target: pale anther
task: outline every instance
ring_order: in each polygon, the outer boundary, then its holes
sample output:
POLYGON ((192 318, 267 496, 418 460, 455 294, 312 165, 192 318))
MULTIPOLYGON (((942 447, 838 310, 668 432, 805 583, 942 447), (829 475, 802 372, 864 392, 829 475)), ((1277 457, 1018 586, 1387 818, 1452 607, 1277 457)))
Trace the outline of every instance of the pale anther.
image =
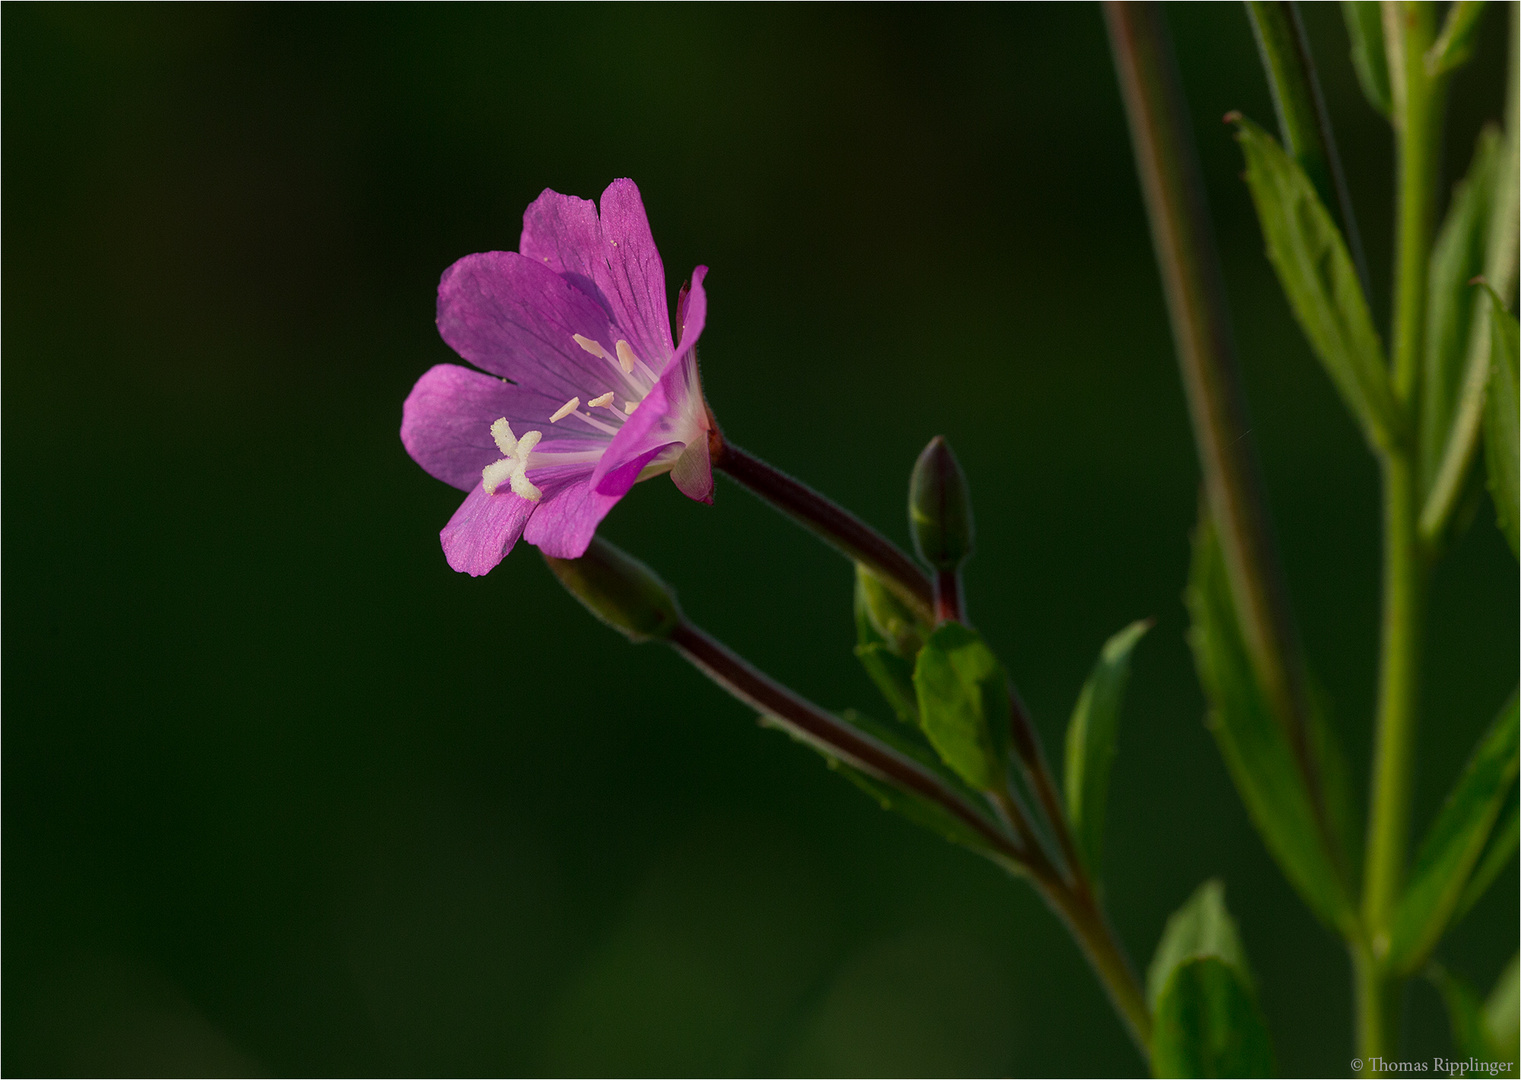
POLYGON ((556 422, 574 412, 580 406, 580 397, 573 397, 558 409, 550 418, 551 423, 556 422))
POLYGON ((615 348, 619 364, 626 374, 632 372, 635 364, 639 362, 636 356, 626 340, 621 339, 617 341, 615 348))
POLYGON ((613 361, 614 359, 601 344, 594 340, 579 334, 574 334, 573 339, 583 350, 601 359, 613 361))
POLYGON ((630 401, 626 402, 624 409, 625 415, 632 415, 640 403, 637 401, 630 401))
POLYGON ((612 407, 613 397, 613 391, 609 391, 593 399, 590 399, 587 403, 588 407, 596 407, 603 406, 612 407))

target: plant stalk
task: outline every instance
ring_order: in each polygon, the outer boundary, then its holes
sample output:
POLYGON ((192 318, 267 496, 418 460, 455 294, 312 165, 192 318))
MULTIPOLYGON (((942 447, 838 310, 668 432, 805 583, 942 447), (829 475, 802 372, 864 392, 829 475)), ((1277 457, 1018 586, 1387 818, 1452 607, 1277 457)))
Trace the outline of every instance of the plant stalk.
POLYGON ((930 579, 907 553, 861 520, 801 482, 727 441, 716 425, 709 432, 709 451, 713 468, 721 470, 853 560, 864 565, 885 582, 926 624, 935 625, 935 595, 930 579))
MULTIPOLYGON (((1389 948, 1389 928, 1403 887, 1408 852, 1426 567, 1418 526, 1421 504, 1415 448, 1406 440, 1383 452, 1384 549, 1382 625, 1369 816, 1364 868, 1363 924, 1370 953, 1358 961, 1359 1054, 1365 1058, 1393 1058, 1398 1034, 1392 1008, 1402 982, 1382 964, 1389 948)), ((1419 363, 1424 341, 1428 270, 1436 205, 1445 76, 1430 77, 1424 59, 1435 35, 1435 5, 1394 0, 1383 7, 1398 151, 1397 265, 1393 341, 1393 384, 1398 404, 1410 414, 1416 410, 1419 363)))

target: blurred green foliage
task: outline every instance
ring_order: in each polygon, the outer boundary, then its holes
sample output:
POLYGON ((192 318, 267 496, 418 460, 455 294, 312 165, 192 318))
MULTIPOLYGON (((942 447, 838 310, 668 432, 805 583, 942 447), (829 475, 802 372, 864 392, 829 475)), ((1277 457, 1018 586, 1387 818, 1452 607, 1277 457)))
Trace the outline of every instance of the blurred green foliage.
MULTIPOLYGON (((906 541, 905 485, 916 451, 936 432, 952 439, 976 497, 980 546, 966 573, 971 616, 1013 674, 1053 746, 1101 641, 1136 617, 1158 622, 1132 673, 1107 816, 1106 888, 1120 933, 1142 957, 1181 897, 1210 875, 1227 883, 1287 1075, 1339 1069, 1350 1054, 1346 956, 1297 903, 1252 832, 1208 735, 1182 632, 1197 472, 1100 17, 1093 7, 10 6, 3 11, 4 540, 4 1071, 11 1073, 1074 1074, 1134 1073, 1139 1063, 1071 942, 1028 890, 973 856, 878 810, 663 650, 634 649, 584 615, 527 548, 481 581, 450 573, 435 538, 459 497, 410 463, 397 440, 401 399, 427 365, 452 358, 431 325, 437 275, 463 253, 516 246, 522 209, 546 186, 590 197, 620 174, 640 182, 673 287, 699 260, 712 266, 703 376, 716 413, 734 437, 906 541)), ((1270 113, 1244 13, 1226 4, 1171 11, 1228 275, 1255 424, 1297 611, 1356 761, 1366 760, 1377 586, 1376 475, 1273 282, 1223 112, 1270 113)), ((608 534, 672 583, 692 617, 821 704, 871 704, 874 690, 852 658, 851 567, 732 486, 702 508, 657 480, 617 507, 608 534)), ((1516 565, 1482 514, 1438 572, 1415 820, 1427 823, 1517 674, 1516 565)), ((1374 266, 1388 265, 1388 127, 1360 95, 1339 13, 1305 11, 1374 266)), ((1454 85, 1447 175, 1460 176, 1503 77, 1503 37, 1491 13, 1454 85)), ((1487 986, 1515 944, 1516 881, 1506 873, 1444 945, 1444 959, 1487 986)), ((1412 1056, 1451 1048, 1435 990, 1417 987, 1407 1047, 1412 1056)), ((1375 281, 1374 320, 1386 318, 1388 282, 1375 281)))

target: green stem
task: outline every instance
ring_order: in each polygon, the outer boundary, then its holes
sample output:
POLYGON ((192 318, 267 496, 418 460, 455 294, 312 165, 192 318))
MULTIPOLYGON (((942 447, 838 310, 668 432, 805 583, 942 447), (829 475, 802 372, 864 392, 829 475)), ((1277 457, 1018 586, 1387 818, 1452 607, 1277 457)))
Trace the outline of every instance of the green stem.
MULTIPOLYGON (((1395 1044, 1394 1036, 1397 996, 1378 964, 1372 957, 1365 946, 1357 945, 1352 948, 1356 998, 1355 1026, 1357 1053, 1360 1058, 1378 1057, 1389 1058, 1389 1049, 1395 1044)), ((1381 1071, 1369 1064, 1367 1075, 1379 1075, 1381 1071)))
POLYGON ((1389 947, 1389 930, 1404 883, 1409 836, 1426 566, 1417 531, 1418 502, 1416 469, 1410 455, 1401 453, 1384 462, 1384 527, 1385 539, 1381 649, 1369 823, 1364 874, 1363 921, 1368 943, 1357 964, 1359 1054, 1364 1057, 1393 1058, 1398 1034, 1393 1008, 1402 981, 1382 966, 1389 947))
MULTIPOLYGON (((1363 1057, 1393 1057, 1398 1032, 1392 1018, 1400 981, 1383 968, 1390 925, 1404 882, 1408 849, 1426 567, 1418 527, 1421 504, 1414 448, 1405 442, 1383 455, 1384 541, 1383 604, 1380 665, 1364 880, 1363 923, 1371 955, 1359 959, 1357 982, 1360 1052, 1363 1057)), ((1423 59, 1436 31, 1434 4, 1401 2, 1386 3, 1384 17, 1398 146, 1397 268, 1393 341, 1393 384, 1399 404, 1410 413, 1417 407, 1416 385, 1423 342, 1428 270, 1437 189, 1445 79, 1429 75, 1423 59)))
POLYGON ((1446 76, 1429 76, 1424 58, 1435 34, 1434 3, 1397 0, 1384 6, 1386 43, 1389 53, 1395 122, 1398 135, 1398 240, 1396 276, 1393 377, 1397 397, 1408 406, 1413 397, 1424 338, 1428 270, 1437 199, 1446 76))

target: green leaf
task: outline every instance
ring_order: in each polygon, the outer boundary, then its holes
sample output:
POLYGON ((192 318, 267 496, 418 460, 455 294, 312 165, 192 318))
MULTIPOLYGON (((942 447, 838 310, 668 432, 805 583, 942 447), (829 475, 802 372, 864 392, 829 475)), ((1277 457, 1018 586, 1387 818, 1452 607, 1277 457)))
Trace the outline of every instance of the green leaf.
POLYGON ((1223 886, 1216 879, 1204 883, 1169 920, 1147 974, 1148 999, 1155 1016, 1151 1050, 1153 1074, 1165 1077, 1266 1076, 1272 1073, 1273 1061, 1268 1032, 1255 998, 1253 983, 1237 928, 1225 907, 1223 886))
POLYGON ((1429 490, 1436 477, 1452 427, 1462 388, 1475 305, 1484 301, 1469 282, 1483 272, 1493 203, 1492 191, 1501 162, 1503 140, 1499 130, 1491 126, 1482 131, 1466 178, 1456 186, 1447 216, 1433 246, 1429 272, 1426 349, 1423 358, 1419 441, 1422 490, 1429 490))
POLYGON ((912 610, 876 575, 857 562, 854 599, 859 644, 883 643, 896 655, 912 662, 930 629, 917 618, 912 610))
POLYGON ((1316 353, 1371 444, 1387 449, 1395 445, 1402 420, 1391 389, 1380 341, 1352 261, 1337 226, 1302 168, 1265 130, 1239 117, 1237 138, 1247 161, 1246 179, 1256 207, 1269 258, 1299 322, 1316 353))
POLYGON ((1210 706, 1207 720, 1241 798, 1265 843, 1292 884, 1319 918, 1338 930, 1351 932, 1357 916, 1318 824, 1299 764, 1255 677, 1241 633, 1216 535, 1206 513, 1196 533, 1189 585, 1185 597, 1192 618, 1189 637, 1199 678, 1210 706))
POLYGON ((1256 1002, 1232 967, 1213 957, 1191 960, 1176 970, 1156 1009, 1151 1048, 1152 1070, 1156 1077, 1270 1077, 1274 1071, 1274 1060, 1266 1023, 1256 1002))
POLYGON ((1364 94, 1371 105, 1383 116, 1389 117, 1392 109, 1392 99, 1380 4, 1375 0, 1356 0, 1341 5, 1351 45, 1351 58, 1364 94))
POLYGON ((1177 967, 1190 960, 1202 957, 1216 957, 1238 970, 1249 987, 1251 979, 1238 929, 1224 902, 1224 885, 1217 879, 1210 879, 1202 884, 1168 920, 1147 974, 1147 993, 1149 1006, 1156 1009, 1166 985, 1177 967))
POLYGON ((1487 845, 1455 909, 1451 920, 1454 924, 1463 917, 1482 896, 1515 854, 1521 837, 1521 803, 1517 799, 1521 792, 1514 784, 1493 829, 1487 845))
POLYGON ((1517 416, 1521 401, 1518 397, 1518 320, 1508 313, 1497 294, 1485 285, 1491 305, 1492 340, 1488 392, 1485 407, 1485 445, 1490 489, 1499 525, 1514 553, 1521 557, 1521 540, 1518 536, 1518 520, 1521 516, 1518 491, 1521 487, 1521 464, 1518 460, 1518 446, 1521 442, 1521 416, 1517 416))
POLYGON ((1080 852, 1089 868, 1096 873, 1100 860, 1109 774, 1115 753, 1120 709, 1128 676, 1132 651, 1153 624, 1152 619, 1134 622, 1107 641, 1077 701, 1066 733, 1065 790, 1068 814, 1080 852))
POLYGON ((1428 74, 1434 77, 1453 70, 1467 62, 1471 57, 1485 4, 1482 0, 1459 0, 1449 8, 1443 29, 1427 53, 1425 59, 1428 74))
POLYGON ((1414 859, 1411 874, 1390 927, 1387 962, 1395 971, 1408 972, 1419 966, 1444 932, 1492 832, 1499 814, 1516 781, 1518 766, 1518 697, 1513 694, 1481 741, 1414 859))
POLYGON ((918 656, 913 676, 923 731, 945 763, 974 788, 983 791, 1001 790, 1007 777, 1009 704, 1006 674, 996 658, 975 632, 958 623, 947 622, 935 629, 918 656))

